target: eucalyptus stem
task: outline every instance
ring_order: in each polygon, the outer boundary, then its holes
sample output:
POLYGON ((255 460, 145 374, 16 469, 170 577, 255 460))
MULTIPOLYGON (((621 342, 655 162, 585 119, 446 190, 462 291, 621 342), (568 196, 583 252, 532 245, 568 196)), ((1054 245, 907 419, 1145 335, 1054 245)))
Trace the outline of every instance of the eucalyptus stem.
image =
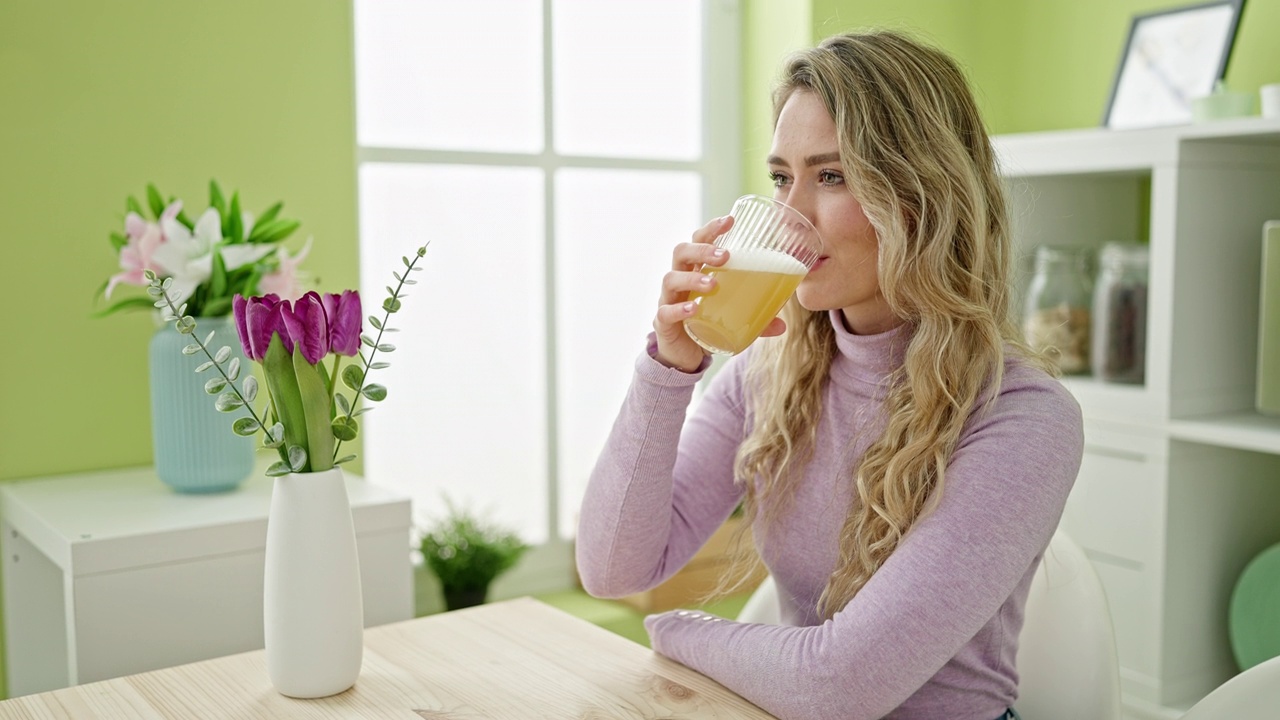
MULTIPOLYGON (((398 276, 398 282, 387 301, 383 303, 384 315, 382 320, 378 325, 378 334, 372 345, 372 349, 367 359, 362 352, 359 357, 365 362, 360 381, 361 388, 355 392, 355 396, 348 413, 348 417, 354 417, 357 407, 364 396, 364 391, 367 386, 367 378, 372 366, 388 324, 391 314, 398 311, 400 306, 400 294, 410 275, 415 269, 417 262, 426 255, 426 245, 417 250, 412 261, 405 262, 407 268, 402 276, 398 276)), ((343 441, 339 438, 336 442, 333 458, 335 462, 338 457, 338 452, 343 441)))
MULTIPOLYGON (((222 377, 231 390, 258 425, 259 429, 271 437, 266 425, 257 415, 250 401, 246 399, 236 386, 234 380, 230 378, 202 340, 196 335, 195 331, 197 326, 194 317, 182 314, 181 310, 186 309, 176 307, 173 300, 168 294, 162 283, 159 279, 151 279, 151 287, 157 289, 171 316, 168 320, 173 320, 175 329, 182 334, 190 335, 222 377), (187 332, 182 331, 184 326, 188 328, 187 332)), ((275 447, 283 460, 287 463, 288 457, 283 445, 275 447)))

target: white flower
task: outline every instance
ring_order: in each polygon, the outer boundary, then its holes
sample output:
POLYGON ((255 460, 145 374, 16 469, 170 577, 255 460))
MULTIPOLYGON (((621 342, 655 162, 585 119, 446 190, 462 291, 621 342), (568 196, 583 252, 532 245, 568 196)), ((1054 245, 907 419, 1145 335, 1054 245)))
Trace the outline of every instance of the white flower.
MULTIPOLYGON (((166 241, 159 246, 152 255, 153 262, 163 268, 164 274, 174 280, 169 295, 179 305, 192 295, 197 287, 210 279, 212 272, 212 253, 217 247, 228 272, 257 261, 276 250, 275 245, 245 244, 228 244, 223 242, 220 216, 216 208, 208 208, 195 223, 194 233, 172 216, 161 220, 166 241)), ((175 203, 180 210, 180 200, 175 203)))

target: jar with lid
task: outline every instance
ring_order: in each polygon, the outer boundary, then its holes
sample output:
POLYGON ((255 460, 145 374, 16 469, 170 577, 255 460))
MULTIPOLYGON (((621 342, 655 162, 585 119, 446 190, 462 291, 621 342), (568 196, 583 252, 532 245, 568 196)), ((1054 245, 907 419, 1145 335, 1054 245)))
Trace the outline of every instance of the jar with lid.
POLYGON ((1043 352, 1055 362, 1064 374, 1088 374, 1090 367, 1090 310, 1092 299, 1092 285, 1089 267, 1090 256, 1087 248, 1071 246, 1041 246, 1036 250, 1035 271, 1028 289, 1023 320, 1024 337, 1031 348, 1043 352))
POLYGON ((1139 384, 1144 383, 1149 254, 1147 246, 1135 243, 1108 243, 1100 255, 1100 269, 1094 297, 1094 317, 1091 362, 1093 373, 1105 381, 1139 384))

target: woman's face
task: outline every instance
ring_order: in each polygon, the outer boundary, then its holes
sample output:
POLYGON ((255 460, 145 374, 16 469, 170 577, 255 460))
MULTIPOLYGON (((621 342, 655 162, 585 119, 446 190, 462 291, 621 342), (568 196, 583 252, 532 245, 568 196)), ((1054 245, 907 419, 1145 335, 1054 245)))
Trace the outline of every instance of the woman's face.
POLYGON ((901 321, 894 317, 881 293, 877 271, 878 239, 859 202, 845 183, 834 122, 820 99, 811 91, 797 90, 785 101, 776 126, 768 164, 775 185, 774 198, 798 210, 813 222, 823 241, 823 255, 797 289, 797 299, 804 308, 812 311, 842 309, 846 328, 856 334, 875 334, 896 327, 901 321))

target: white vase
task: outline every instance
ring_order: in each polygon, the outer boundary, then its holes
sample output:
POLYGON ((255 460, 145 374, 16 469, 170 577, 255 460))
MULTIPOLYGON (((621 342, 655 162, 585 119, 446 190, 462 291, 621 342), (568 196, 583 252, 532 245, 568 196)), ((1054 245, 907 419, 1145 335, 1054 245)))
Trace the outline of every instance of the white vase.
POLYGON ((275 478, 268 521, 264 586, 264 626, 266 659, 269 676, 278 692, 295 698, 315 698, 338 694, 355 685, 362 663, 363 617, 360 575, 352 516, 342 471, 335 468, 326 471, 285 475, 275 478))

